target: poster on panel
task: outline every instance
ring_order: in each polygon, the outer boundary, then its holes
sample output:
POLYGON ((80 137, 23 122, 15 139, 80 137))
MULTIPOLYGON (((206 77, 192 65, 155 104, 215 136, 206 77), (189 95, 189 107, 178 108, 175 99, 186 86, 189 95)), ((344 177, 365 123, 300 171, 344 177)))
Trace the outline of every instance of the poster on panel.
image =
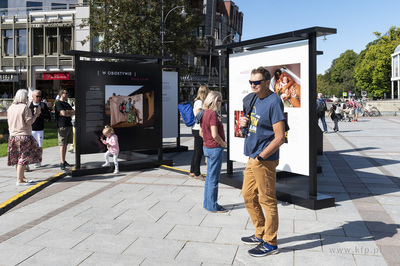
POLYGON ((163 138, 176 138, 178 135, 178 113, 177 109, 178 103, 178 72, 171 72, 163 71, 162 95, 163 103, 163 112, 162 110, 163 118, 163 138))
POLYGON ((308 100, 309 96, 309 71, 308 42, 298 42, 300 43, 282 45, 253 51, 246 51, 242 53, 233 54, 229 56, 229 103, 230 131, 229 145, 230 149, 230 159, 234 161, 246 163, 248 158, 243 154, 244 142, 244 136, 241 136, 238 124, 239 117, 243 115, 243 105, 242 101, 245 96, 252 92, 249 81, 252 70, 261 66, 266 68, 271 74, 270 90, 278 94, 284 105, 284 113, 290 127, 290 130, 286 134, 286 143, 281 146, 280 151, 280 161, 277 170, 285 171, 305 175, 309 175, 309 104, 308 100))
POLYGON ((79 138, 81 154, 102 152, 107 149, 99 140, 102 136, 102 130, 105 125, 111 125, 119 139, 120 151, 159 148, 162 136, 161 119, 161 83, 162 79, 161 68, 157 65, 140 65, 129 62, 110 62, 80 61, 80 73, 76 91, 76 103, 78 107, 77 120, 81 129, 79 138))

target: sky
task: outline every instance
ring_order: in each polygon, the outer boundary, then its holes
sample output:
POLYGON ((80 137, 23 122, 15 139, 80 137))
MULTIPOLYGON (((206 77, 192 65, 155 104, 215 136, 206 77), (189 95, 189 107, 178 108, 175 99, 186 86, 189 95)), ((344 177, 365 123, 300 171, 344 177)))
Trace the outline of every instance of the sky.
POLYGON ((333 60, 338 57, 347 50, 352 50, 358 54, 364 49, 368 43, 376 39, 376 36, 372 33, 377 31, 384 34, 388 31, 391 26, 400 27, 400 0, 387 0, 383 1, 373 0, 336 0, 334 1, 322 0, 231 0, 239 7, 239 11, 244 13, 242 41, 283 33, 314 27, 336 28, 338 33, 326 36, 325 42, 322 37, 317 38, 317 51, 323 51, 323 55, 317 55, 317 74, 324 74, 330 67, 333 60))

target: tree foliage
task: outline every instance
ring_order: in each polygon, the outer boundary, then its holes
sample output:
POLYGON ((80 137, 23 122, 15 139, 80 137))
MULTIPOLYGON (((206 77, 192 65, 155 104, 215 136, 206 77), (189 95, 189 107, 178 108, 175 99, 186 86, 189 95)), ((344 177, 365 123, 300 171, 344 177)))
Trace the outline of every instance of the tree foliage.
MULTIPOLYGON (((95 49, 101 52, 156 56, 160 56, 162 48, 161 42, 162 8, 162 0, 93 0, 90 4, 90 14, 89 18, 83 21, 85 25, 91 26, 91 34, 86 38, 85 42, 92 40, 99 40, 95 45, 95 49), (144 20, 140 19, 144 16, 144 20)), ((195 29, 199 27, 202 18, 199 14, 199 10, 190 8, 190 0, 164 0, 164 16, 166 33, 165 36, 165 51, 164 55, 171 55, 174 60, 171 64, 183 64, 183 56, 194 53, 200 42, 195 35, 195 29), (181 8, 172 9, 179 6, 184 6, 187 13, 186 19, 180 16, 181 8), (172 10, 166 21, 165 18, 170 10, 172 10)))
POLYGON ((377 97, 382 97, 384 93, 390 94, 391 62, 391 55, 400 43, 400 28, 392 26, 385 35, 378 32, 373 33, 378 38, 367 44, 365 49, 358 54, 351 50, 348 50, 341 54, 339 58, 334 59, 330 68, 326 71, 324 75, 318 75, 317 82, 319 92, 330 95, 341 95, 343 91, 352 91, 359 95, 364 91, 377 97))
POLYGON ((357 80, 357 86, 363 90, 367 91, 368 94, 373 94, 378 97, 382 97, 384 93, 390 94, 391 87, 390 83, 391 73, 391 55, 400 43, 400 28, 395 27, 391 27, 387 33, 383 35, 378 32, 374 32, 377 39, 367 45, 366 49, 361 52, 355 69, 355 76, 357 80))

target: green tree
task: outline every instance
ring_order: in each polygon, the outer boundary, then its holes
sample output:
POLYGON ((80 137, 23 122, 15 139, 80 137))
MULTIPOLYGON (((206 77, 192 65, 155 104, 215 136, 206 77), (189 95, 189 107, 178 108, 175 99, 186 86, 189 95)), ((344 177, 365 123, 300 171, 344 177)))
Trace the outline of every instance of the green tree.
MULTIPOLYGON (((92 40, 99 40, 95 45, 95 49, 101 52, 156 56, 161 56, 161 50, 162 0, 93 0, 90 4, 90 15, 88 19, 84 20, 82 26, 87 25, 91 26, 91 32, 84 42, 92 40)), ((171 9, 180 6, 184 6, 187 13, 186 19, 179 16, 180 8, 175 9, 168 15, 165 26, 166 31, 165 38, 165 51, 164 55, 171 55, 174 60, 167 64, 172 64, 183 65, 183 55, 193 54, 199 45, 199 41, 195 35, 195 30, 199 27, 202 17, 196 9, 190 8, 190 0, 164 0, 164 18, 171 9)))
POLYGON ((333 60, 330 70, 331 82, 341 83, 345 82, 349 83, 353 77, 353 73, 356 62, 358 55, 352 50, 348 50, 346 51, 340 55, 340 57, 333 60))
POLYGON ((373 32, 377 39, 367 45, 365 50, 363 50, 360 54, 355 67, 355 77, 357 81, 356 86, 359 90, 365 90, 368 94, 372 94, 377 97, 382 97, 384 93, 390 94, 391 60, 391 55, 396 47, 400 44, 400 28, 392 26, 387 33, 383 35, 378 32, 373 32))
POLYGON ((329 81, 328 76, 326 72, 325 75, 319 74, 317 76, 317 91, 318 93, 322 93, 324 95, 332 95, 332 89, 330 83, 330 79, 329 81))

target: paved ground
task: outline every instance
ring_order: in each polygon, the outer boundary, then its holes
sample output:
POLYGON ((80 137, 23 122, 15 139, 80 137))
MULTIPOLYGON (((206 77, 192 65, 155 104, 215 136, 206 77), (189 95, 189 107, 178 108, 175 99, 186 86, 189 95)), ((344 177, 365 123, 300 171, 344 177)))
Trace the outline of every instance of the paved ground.
MULTIPOLYGON (((0 265, 220 265, 400 265, 400 177, 400 117, 382 117, 377 118, 362 118, 356 123, 339 123, 340 132, 324 134, 324 154, 318 158, 323 170, 319 176, 319 192, 336 196, 336 207, 315 211, 279 201, 279 254, 261 258, 252 258, 246 253, 249 247, 241 244, 240 237, 254 234, 253 226, 244 207, 240 190, 220 184, 219 203, 229 209, 229 213, 221 214, 208 213, 202 207, 204 182, 188 179, 186 175, 160 168, 114 174, 106 174, 72 178, 66 177, 44 189, 7 212, 0 217, 0 265)), ((16 187, 15 168, 6 167, 6 158, 0 158, 0 204, 24 190, 16 187)), ((27 173, 28 178, 44 180, 60 172, 58 165, 58 148, 49 148, 44 150, 44 168, 27 173)), ((172 158, 177 168, 189 170, 191 151, 183 153, 165 154, 166 159, 172 158)), ((193 148, 189 128, 182 126, 182 144, 193 148)), ((97 161, 102 164, 102 154, 83 157, 82 162, 97 161)), ((243 164, 234 163, 234 169, 241 175, 243 164)), ((69 153, 66 160, 74 163, 74 155, 69 153)), ((329 120, 328 129, 332 131, 333 124, 329 120)))

